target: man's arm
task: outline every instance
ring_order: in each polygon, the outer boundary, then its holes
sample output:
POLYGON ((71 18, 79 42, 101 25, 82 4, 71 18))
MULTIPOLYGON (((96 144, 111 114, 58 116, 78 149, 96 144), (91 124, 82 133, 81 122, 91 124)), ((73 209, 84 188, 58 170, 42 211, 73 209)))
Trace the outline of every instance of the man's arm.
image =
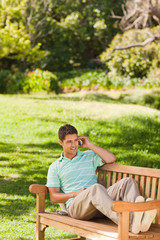
POLYGON ((116 156, 111 152, 107 150, 93 144, 94 143, 89 142, 88 138, 83 136, 79 136, 79 140, 82 140, 83 144, 82 143, 81 147, 87 148, 93 151, 99 155, 103 160, 106 163, 111 163, 115 162, 116 158, 116 156))
POLYGON ((58 187, 48 187, 49 191, 50 199, 53 203, 65 203, 69 198, 73 198, 75 197, 83 191, 86 189, 84 188, 78 191, 67 193, 62 193, 60 192, 60 188, 58 187))

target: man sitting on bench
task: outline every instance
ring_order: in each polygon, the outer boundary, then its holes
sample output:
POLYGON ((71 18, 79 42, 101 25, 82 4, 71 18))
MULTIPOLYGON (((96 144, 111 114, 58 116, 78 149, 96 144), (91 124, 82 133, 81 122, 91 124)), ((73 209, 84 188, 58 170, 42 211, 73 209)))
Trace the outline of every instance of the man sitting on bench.
MULTIPOLYGON (((60 128, 58 133, 59 137, 59 142, 63 149, 63 152, 58 160, 52 163, 49 167, 46 186, 48 187, 51 201, 54 203, 65 203, 66 208, 69 216, 77 219, 88 220, 101 215, 105 216, 111 219, 114 223, 118 224, 118 214, 110 209, 114 200, 119 200, 129 202, 144 202, 145 200, 140 194, 137 183, 131 178, 124 178, 106 189, 106 188, 97 182, 96 170, 98 166, 101 166, 105 163, 111 163, 115 162, 116 158, 114 154, 107 150, 93 144, 84 136, 79 136, 76 128, 71 125, 67 124, 60 128), (83 148, 87 148, 90 150, 84 151, 78 151, 78 144, 83 148)), ((152 222, 156 215, 157 209, 144 212, 130 213, 129 230, 134 233, 144 232, 148 231, 152 222)), ((149 198, 145 201, 153 200, 149 198)))

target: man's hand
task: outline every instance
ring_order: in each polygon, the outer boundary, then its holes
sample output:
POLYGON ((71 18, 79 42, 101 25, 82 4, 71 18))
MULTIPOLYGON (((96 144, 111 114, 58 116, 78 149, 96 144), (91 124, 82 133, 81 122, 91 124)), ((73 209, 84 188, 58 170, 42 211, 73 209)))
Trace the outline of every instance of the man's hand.
POLYGON ((74 197, 78 196, 79 194, 85 190, 86 190, 86 188, 82 188, 81 190, 74 192, 74 197))
POLYGON ((90 148, 90 144, 91 144, 88 139, 88 138, 82 135, 81 134, 78 138, 78 140, 81 140, 82 142, 82 143, 81 147, 84 148, 90 148))

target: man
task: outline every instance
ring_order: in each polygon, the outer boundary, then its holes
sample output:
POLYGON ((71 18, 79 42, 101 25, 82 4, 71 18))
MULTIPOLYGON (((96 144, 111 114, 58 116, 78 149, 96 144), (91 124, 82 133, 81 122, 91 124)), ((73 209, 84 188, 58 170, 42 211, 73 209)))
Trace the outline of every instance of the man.
MULTIPOLYGON (((88 220, 101 215, 108 217, 118 225, 118 214, 110 209, 113 201, 114 200, 120 200, 128 202, 145 202, 144 198, 140 195, 137 183, 131 178, 125 178, 112 185, 107 189, 100 184, 97 183, 96 168, 103 165, 105 163, 111 163, 115 162, 116 158, 114 154, 107 150, 95 145, 89 141, 87 137, 78 135, 77 129, 71 125, 67 124, 60 128, 58 133, 59 137, 59 142, 63 149, 63 152, 58 160, 51 164, 49 168, 46 185, 49 189, 50 198, 53 203, 65 203, 68 215, 74 218, 79 219, 88 220), (88 151, 79 151, 78 146, 81 141, 81 148, 88 148, 88 151)), ((143 212, 137 212, 130 215, 130 224, 129 228, 131 232, 136 233, 148 231, 151 224, 156 215, 156 209, 151 211, 143 212)), ((145 201, 149 201, 153 199, 148 199, 145 201)))

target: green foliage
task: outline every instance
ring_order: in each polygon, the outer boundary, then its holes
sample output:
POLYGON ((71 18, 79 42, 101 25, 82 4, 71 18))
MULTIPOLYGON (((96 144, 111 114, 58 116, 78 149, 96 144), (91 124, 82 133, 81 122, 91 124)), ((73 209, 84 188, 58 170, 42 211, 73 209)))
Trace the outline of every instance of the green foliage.
POLYGON ((7 91, 7 82, 10 80, 8 79, 10 74, 11 74, 11 71, 7 70, 3 70, 5 71, 0 71, 0 93, 6 93, 7 91))
MULTIPOLYGON (((123 50, 114 50, 114 48, 118 47, 127 46, 131 44, 134 44, 138 42, 143 42, 148 38, 150 37, 149 30, 150 29, 145 29, 141 30, 130 30, 121 34, 117 34, 112 41, 109 48, 104 52, 100 55, 101 61, 105 63, 109 70, 109 77, 118 75, 123 76, 128 76, 132 78, 141 78, 146 77, 148 73, 151 69, 152 68, 158 67, 160 63, 160 43, 158 42, 152 42, 151 44, 147 45, 144 47, 133 47, 129 49, 123 50)), ((160 26, 158 26, 150 30, 155 34, 159 34, 160 32, 160 26)))
MULTIPOLYGON (((46 58, 40 61, 40 66, 49 69, 50 71, 57 70, 67 70, 76 67, 88 67, 87 65, 90 59, 96 58, 106 47, 117 30, 114 24, 115 20, 110 18, 110 12, 113 5, 111 1, 102 0, 98 1, 94 0, 84 1, 79 0, 75 1, 70 0, 66 2, 65 0, 56 1, 46 0, 37 0, 31 1, 27 0, 26 3, 26 11, 25 13, 26 19, 32 15, 32 19, 29 23, 26 22, 28 28, 31 36, 35 43, 41 42, 42 44, 41 48, 48 51, 49 53, 46 58)), ((116 5, 114 3, 114 12, 120 12, 120 5, 122 1, 118 1, 116 5)))
POLYGON ((150 83, 147 83, 152 85, 154 83, 158 88, 160 85, 160 64, 158 68, 152 68, 150 71, 147 76, 149 81, 148 82, 150 83))
POLYGON ((44 90, 45 91, 49 91, 51 90, 57 92, 57 76, 52 73, 48 71, 43 71, 39 69, 34 70, 36 71, 27 71, 24 73, 20 72, 16 72, 14 73, 10 71, 5 70, 0 72, 0 92, 3 93, 16 93, 20 92, 24 93, 37 92, 44 90))
POLYGON ((18 93, 21 89, 21 82, 24 81, 24 74, 22 72, 18 72, 14 73, 8 70, 3 70, 5 71, 0 71, 0 93, 18 93))
POLYGON ((105 71, 101 69, 95 70, 86 69, 84 70, 76 70, 65 72, 56 72, 56 74, 59 80, 59 86, 62 90, 73 91, 77 91, 82 89, 91 90, 96 90, 103 89, 107 90, 112 89, 120 89, 125 88, 125 89, 133 87, 141 87, 145 88, 160 87, 160 82, 159 78, 151 80, 150 76, 142 79, 140 78, 125 76, 120 76, 108 74, 107 71, 105 71))
POLYGON ((23 17, 24 11, 25 1, 3 1, 1 5, 0 6, 0 13, 1 17, 0 26, 0 45, 4 47, 0 47, 0 69, 4 69, 4 67, 11 69, 13 62, 20 63, 22 68, 22 63, 24 64, 24 68, 27 67, 27 64, 33 64, 34 62, 39 60, 45 56, 45 52, 41 50, 40 49, 41 43, 39 43, 33 44, 30 38, 26 28, 23 22, 23 17), (8 60, 8 63, 5 67, 3 63, 5 59, 5 61, 8 60), (11 66, 9 64, 12 63, 11 66))
POLYGON ((63 74, 59 74, 60 76, 61 81, 59 85, 61 86, 59 87, 63 89, 78 90, 83 89, 92 90, 96 90, 101 88, 108 89, 110 88, 111 84, 110 80, 107 77, 105 71, 101 70, 82 70, 80 71, 73 71, 66 73, 68 74, 61 73, 63 74))
POLYGON ((5 70, 0 72, 0 93, 15 93, 19 92, 26 93, 44 91, 48 92, 53 91, 56 93, 63 91, 68 91, 91 90, 98 90, 102 89, 106 90, 113 89, 127 89, 133 87, 141 87, 145 88, 160 87, 159 71, 152 71, 148 77, 142 79, 138 78, 133 78, 121 76, 109 76, 106 71, 101 69, 95 70, 86 69, 82 70, 74 70, 66 72, 55 72, 55 75, 51 72, 38 69, 32 71, 27 71, 24 73, 17 71, 18 72, 9 71, 5 70))
MULTIPOLYGON (((56 76, 52 73, 48 71, 43 71, 39 69, 35 69, 37 70, 30 72, 26 72, 25 74, 25 78, 21 85, 22 90, 24 93, 37 92, 44 90, 49 91, 50 89, 51 82, 55 81, 57 80, 56 76)), ((53 90, 55 90, 54 84, 53 86, 53 90)))

